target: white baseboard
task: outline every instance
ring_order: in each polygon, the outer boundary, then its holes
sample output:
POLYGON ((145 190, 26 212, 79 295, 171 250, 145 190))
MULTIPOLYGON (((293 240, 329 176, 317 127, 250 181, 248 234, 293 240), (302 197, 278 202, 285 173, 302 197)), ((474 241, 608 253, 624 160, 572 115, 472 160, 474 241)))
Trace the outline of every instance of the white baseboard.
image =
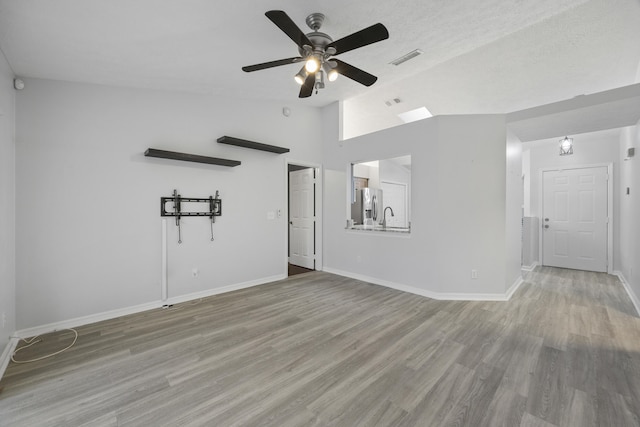
POLYGON ((0 379, 2 378, 7 367, 9 363, 19 341, 19 338, 15 337, 11 337, 5 348, 3 352, 0 356, 0 379))
POLYGON ((513 295, 522 284, 524 281, 522 277, 523 276, 518 276, 518 277, 507 291, 505 295, 506 299, 506 300, 510 300, 513 295))
POLYGON ((242 289, 264 284, 283 279, 287 277, 286 274, 277 275, 241 283, 194 293, 172 297, 163 302, 159 300, 152 302, 124 308, 99 313, 52 323, 24 329, 15 332, 14 336, 18 338, 25 338, 65 329, 77 327, 85 325, 145 311, 159 308, 166 304, 175 304, 242 289))
POLYGON ((60 330, 72 328, 111 319, 127 315, 141 312, 161 307, 161 301, 154 301, 156 302, 147 303, 129 307, 122 308, 94 314, 70 319, 32 327, 16 331, 14 335, 19 338, 26 338, 44 334, 60 330))
POLYGON ((640 318, 640 301, 633 291, 625 277, 621 271, 613 271, 613 274, 617 276, 623 285, 627 293, 633 304, 637 314, 640 318))
POLYGON ((445 293, 435 292, 427 290, 372 277, 331 268, 325 266, 323 271, 334 274, 394 289, 438 300, 498 301, 507 301, 522 283, 522 277, 518 278, 506 293, 502 294, 494 293, 479 294, 473 293, 445 293))
POLYGON ((532 264, 533 265, 527 266, 521 266, 521 270, 523 270, 529 272, 534 270, 539 264, 537 261, 532 264))

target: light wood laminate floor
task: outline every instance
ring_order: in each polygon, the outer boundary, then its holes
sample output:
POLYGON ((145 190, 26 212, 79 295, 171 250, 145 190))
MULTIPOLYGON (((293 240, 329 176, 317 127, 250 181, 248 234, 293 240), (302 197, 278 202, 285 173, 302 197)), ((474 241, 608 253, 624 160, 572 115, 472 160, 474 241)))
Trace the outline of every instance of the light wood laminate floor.
MULTIPOLYGON (((640 321, 620 282, 613 275, 537 267, 509 302, 438 301, 321 272, 303 274, 278 282, 178 305, 80 327, 77 344, 66 352, 44 361, 21 365, 11 363, 0 383, 0 425, 5 426, 392 426, 579 426, 640 426, 640 321)), ((18 354, 23 359, 65 346, 73 336, 68 331, 46 335, 44 342, 18 354)))

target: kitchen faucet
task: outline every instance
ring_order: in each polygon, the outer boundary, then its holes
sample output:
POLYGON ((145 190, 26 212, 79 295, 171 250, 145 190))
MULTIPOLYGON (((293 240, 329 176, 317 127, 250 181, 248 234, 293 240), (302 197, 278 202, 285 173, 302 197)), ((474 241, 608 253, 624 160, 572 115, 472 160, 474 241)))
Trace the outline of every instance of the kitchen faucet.
POLYGON ((387 206, 384 210, 383 214, 383 218, 382 227, 385 228, 386 228, 386 212, 388 208, 391 212, 391 216, 394 217, 394 213, 392 208, 389 206, 387 206))

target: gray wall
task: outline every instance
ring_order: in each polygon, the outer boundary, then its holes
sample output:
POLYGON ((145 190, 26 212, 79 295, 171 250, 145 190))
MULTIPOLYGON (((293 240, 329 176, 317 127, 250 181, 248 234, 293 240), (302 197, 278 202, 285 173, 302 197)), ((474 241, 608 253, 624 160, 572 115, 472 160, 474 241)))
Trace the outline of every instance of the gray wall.
MULTIPOLYGON (((507 224, 516 223, 515 234, 519 233, 519 208, 522 198, 517 187, 507 200, 517 207, 507 209, 505 122, 502 115, 477 115, 436 117, 342 141, 331 139, 324 142, 325 188, 325 265, 327 269, 376 279, 380 283, 388 283, 443 296, 489 297, 504 294, 517 278, 512 275, 520 266, 519 240, 507 239, 507 224), (347 169, 350 162, 394 157, 407 154, 412 154, 412 229, 409 238, 344 230, 347 213, 347 169), (478 279, 471 279, 471 269, 478 269, 478 279), (506 250, 515 251, 515 257, 506 257, 506 250), (517 211, 517 218, 505 218, 517 211)), ((519 171, 510 172, 520 178, 519 171)))
POLYGON ((506 211, 505 224, 505 231, 506 247, 505 258, 506 284, 508 285, 513 283, 521 277, 522 243, 522 210, 524 194, 523 195, 522 163, 522 142, 512 133, 507 130, 506 143, 506 194, 505 207, 506 211))
POLYGON ((9 337, 15 330, 15 212, 14 206, 15 196, 15 149, 14 134, 15 112, 15 92, 13 88, 13 73, 2 54, 0 54, 0 353, 9 341, 9 337), (2 315, 6 320, 6 324, 2 328, 2 315))
POLYGON ((21 329, 130 307, 161 300, 161 237, 160 196, 169 196, 174 188, 184 197, 207 197, 219 189, 222 202, 222 216, 215 221, 215 242, 211 242, 207 218, 183 218, 182 244, 178 246, 176 225, 168 218, 168 267, 169 297, 177 297, 286 275, 287 241, 285 156, 218 144, 217 137, 228 135, 291 148, 290 158, 321 163, 321 135, 307 132, 320 120, 320 109, 293 106, 290 118, 282 116, 282 105, 220 99, 207 95, 149 91, 28 79, 27 88, 17 95, 17 328, 21 329), (147 147, 241 160, 243 165, 232 168, 143 157, 147 147), (269 220, 266 213, 282 209, 282 217, 269 220), (199 269, 199 277, 192 277, 192 268, 199 269))
POLYGON ((618 193, 620 197, 619 209, 620 245, 619 269, 634 294, 636 304, 640 303, 640 226, 638 221, 640 209, 640 164, 640 121, 636 126, 625 128, 621 134, 619 159, 620 163, 620 183, 618 193), (625 161, 628 147, 635 147, 636 155, 632 158, 625 161), (630 195, 626 194, 626 187, 629 187, 630 195))

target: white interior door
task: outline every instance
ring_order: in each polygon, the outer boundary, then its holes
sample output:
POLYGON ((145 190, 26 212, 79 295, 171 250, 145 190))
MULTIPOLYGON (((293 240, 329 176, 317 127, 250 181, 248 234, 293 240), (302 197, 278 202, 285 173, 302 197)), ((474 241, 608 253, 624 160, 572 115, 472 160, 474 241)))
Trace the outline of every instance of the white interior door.
POLYGON ((607 272, 608 222, 608 174, 607 167, 588 168, 548 171, 543 172, 543 215, 541 223, 543 236, 543 265, 591 271, 607 272))
POLYGON ((381 183, 381 187, 383 191, 383 196, 384 206, 380 209, 384 209, 390 206, 395 216, 391 216, 389 211, 387 211, 386 220, 387 227, 408 227, 407 210, 407 185, 402 183, 396 183, 383 181, 381 183))
POLYGON ((289 246, 290 250, 289 263, 311 269, 315 269, 314 242, 314 225, 315 221, 314 208, 314 172, 313 168, 310 168, 301 170, 289 172, 289 246))

